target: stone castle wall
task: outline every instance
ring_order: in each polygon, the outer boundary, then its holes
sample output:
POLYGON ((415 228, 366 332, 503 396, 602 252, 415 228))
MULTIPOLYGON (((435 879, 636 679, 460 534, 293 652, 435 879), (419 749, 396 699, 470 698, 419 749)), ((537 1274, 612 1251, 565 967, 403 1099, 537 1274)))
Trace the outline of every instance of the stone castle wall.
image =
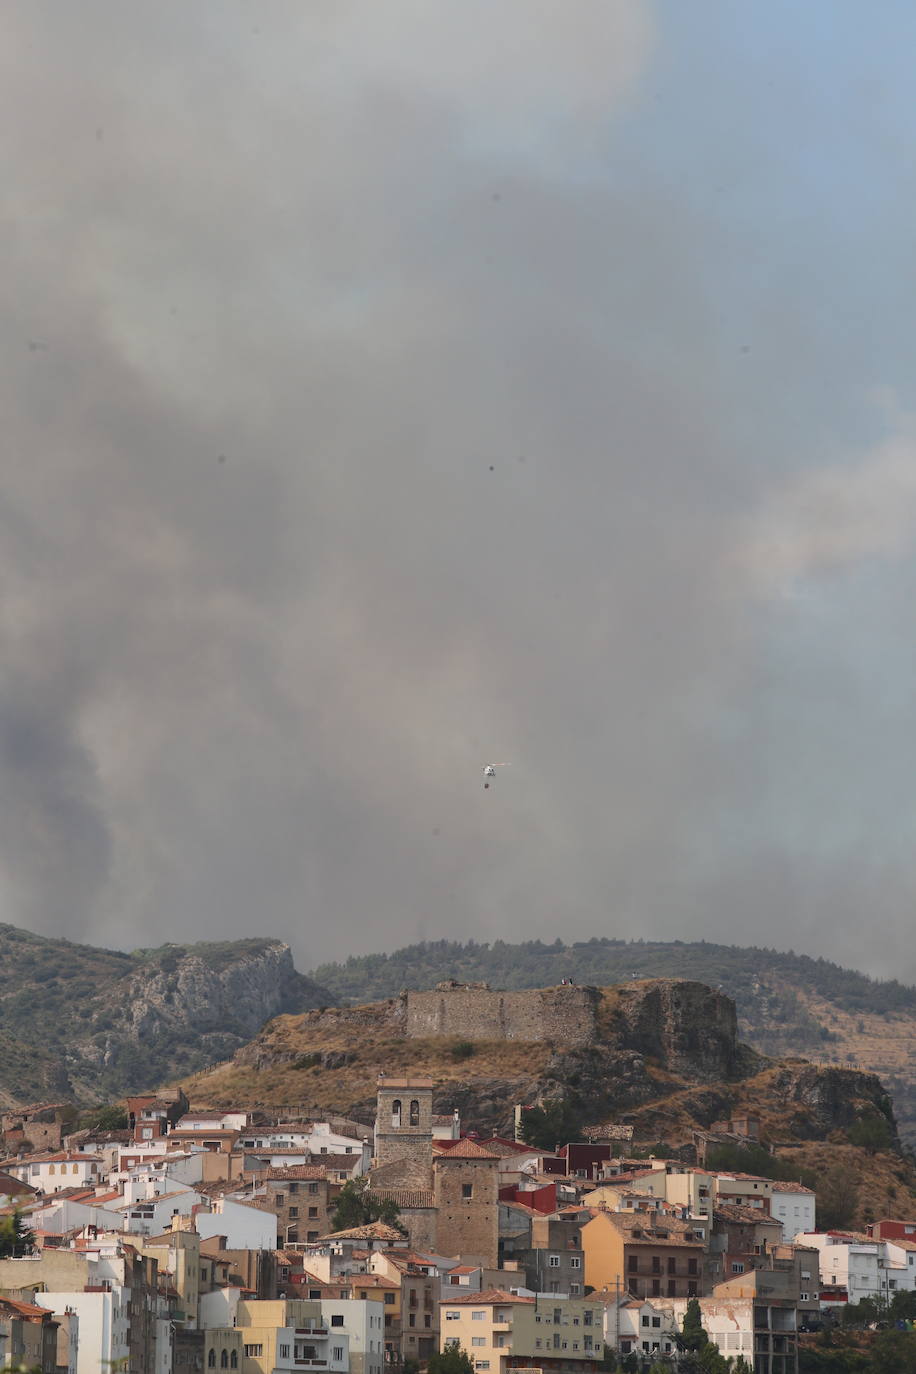
POLYGON ((587 1045, 595 1040, 597 1032, 597 1014, 600 996, 595 987, 561 986, 544 989, 517 991, 495 991, 488 988, 458 986, 427 991, 409 991, 406 996, 406 1035, 415 1038, 446 1036, 474 1041, 487 1040, 552 1041, 573 1046, 587 1045))

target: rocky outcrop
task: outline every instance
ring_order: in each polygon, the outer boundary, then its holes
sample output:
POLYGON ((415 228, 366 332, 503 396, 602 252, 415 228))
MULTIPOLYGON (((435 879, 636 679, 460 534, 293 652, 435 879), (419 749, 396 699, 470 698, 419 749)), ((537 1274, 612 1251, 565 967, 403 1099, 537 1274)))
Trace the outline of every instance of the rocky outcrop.
POLYGON ((247 1038, 256 1034, 266 1021, 283 1012, 302 1010, 327 995, 296 972, 288 945, 277 942, 215 968, 195 952, 162 956, 156 963, 142 967, 120 985, 118 1000, 124 1012, 123 1030, 136 1041, 167 1028, 186 1027, 201 1032, 212 1031, 231 1032, 247 1038))
POLYGON ((810 1139, 825 1139, 833 1130, 844 1130, 861 1122, 864 1117, 879 1117, 887 1123, 892 1141, 897 1142, 897 1128, 891 1101, 879 1078, 856 1070, 816 1066, 801 1060, 785 1063, 772 1078, 772 1088, 786 1104, 786 1124, 794 1136, 810 1139))
POLYGON ((737 1077, 746 1066, 739 1056, 736 1009, 733 1000, 698 982, 659 979, 625 984, 618 988, 611 1024, 623 1045, 655 1060, 669 1072, 704 1082, 716 1082, 737 1077))
POLYGON ((333 1003, 332 995, 295 971, 289 947, 279 940, 261 939, 164 946, 134 953, 96 949, 0 926, 0 956, 5 976, 0 995, 0 1069, 0 1101, 33 1102, 51 1095, 96 1101, 147 1089, 231 1055, 275 1015, 333 1003))

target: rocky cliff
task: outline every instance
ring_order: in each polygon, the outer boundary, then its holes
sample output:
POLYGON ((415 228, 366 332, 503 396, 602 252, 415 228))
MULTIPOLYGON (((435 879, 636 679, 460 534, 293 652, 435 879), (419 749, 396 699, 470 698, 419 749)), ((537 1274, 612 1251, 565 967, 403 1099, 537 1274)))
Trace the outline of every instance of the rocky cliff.
POLYGON ((698 982, 669 979, 633 981, 618 987, 608 1021, 608 1029, 625 1047, 657 1060, 669 1071, 703 1081, 730 1080, 744 1066, 737 1039, 737 1015, 734 1001, 698 982))
POLYGON ((42 938, 9 926, 0 926, 0 958, 4 973, 0 997, 0 1102, 33 1102, 49 1095, 94 1101, 152 1087, 175 1072, 189 1072, 230 1055, 274 1015, 333 1003, 332 995, 295 971, 288 945, 268 939, 165 946, 129 954, 42 938))

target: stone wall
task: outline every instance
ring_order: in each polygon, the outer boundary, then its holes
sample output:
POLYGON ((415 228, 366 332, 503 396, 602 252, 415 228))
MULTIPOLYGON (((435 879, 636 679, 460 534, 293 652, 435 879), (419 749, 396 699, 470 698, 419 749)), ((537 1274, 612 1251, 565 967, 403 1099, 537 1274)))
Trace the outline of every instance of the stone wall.
POLYGON ((595 1041, 597 1030, 597 1013, 600 996, 596 988, 564 985, 551 988, 510 992, 458 985, 429 991, 407 993, 406 1034, 414 1038, 442 1036, 474 1041, 490 1040, 552 1041, 568 1045, 585 1045, 595 1041))

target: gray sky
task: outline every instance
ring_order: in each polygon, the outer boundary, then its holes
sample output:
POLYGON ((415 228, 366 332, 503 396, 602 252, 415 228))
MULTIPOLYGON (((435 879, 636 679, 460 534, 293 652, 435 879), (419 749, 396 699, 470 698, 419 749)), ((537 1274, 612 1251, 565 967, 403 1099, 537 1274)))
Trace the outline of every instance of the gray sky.
POLYGON ((3 152, 0 341, 4 457, 0 540, 0 919, 72 938, 120 945, 271 933, 290 940, 300 966, 425 938, 656 936, 787 946, 913 979, 916 488, 913 230, 916 134, 910 67, 916 16, 904 0, 865 13, 857 0, 671 3, 630 0, 223 0, 219 3, 9 0, 0 65, 3 152), (481 766, 510 761, 485 793, 481 766))

